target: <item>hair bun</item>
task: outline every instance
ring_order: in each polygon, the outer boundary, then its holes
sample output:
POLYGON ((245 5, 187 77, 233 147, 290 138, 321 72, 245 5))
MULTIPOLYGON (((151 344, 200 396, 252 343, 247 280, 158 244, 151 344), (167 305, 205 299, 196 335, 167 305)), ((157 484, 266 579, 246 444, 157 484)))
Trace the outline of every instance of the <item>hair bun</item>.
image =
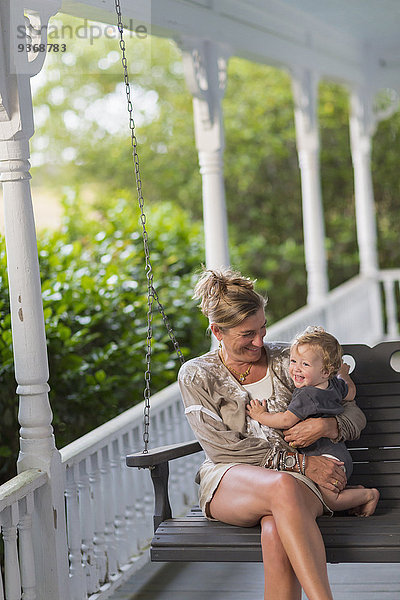
POLYGON ((253 290, 254 286, 253 281, 249 278, 245 278, 238 272, 231 270, 233 269, 218 270, 209 269, 204 270, 195 288, 193 297, 197 299, 206 297, 211 298, 219 298, 224 296, 228 293, 228 289, 232 286, 237 286, 246 289, 253 290))
MULTIPOLYGON (((195 287, 193 298, 200 299, 200 307, 203 313, 210 319, 214 320, 216 317, 216 311, 222 310, 221 305, 224 304, 228 311, 239 317, 237 314, 249 301, 255 303, 254 306, 260 306, 264 307, 265 303, 264 299, 254 290, 254 283, 250 278, 244 277, 240 273, 229 268, 223 269, 204 269, 195 287)), ((229 322, 234 322, 233 318, 229 316, 229 322)))
POLYGON ((224 275, 214 271, 211 271, 211 275, 209 278, 209 285, 207 290, 207 294, 209 297, 218 296, 223 296, 227 294, 228 283, 227 279, 224 275))

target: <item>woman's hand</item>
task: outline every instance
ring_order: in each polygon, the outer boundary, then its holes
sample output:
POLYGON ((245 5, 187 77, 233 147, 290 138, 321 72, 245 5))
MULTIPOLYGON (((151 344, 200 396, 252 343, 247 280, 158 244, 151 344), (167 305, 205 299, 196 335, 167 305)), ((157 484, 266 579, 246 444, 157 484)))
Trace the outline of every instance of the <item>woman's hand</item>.
POLYGON ((338 435, 337 420, 333 417, 328 418, 310 418, 300 422, 283 432, 285 441, 289 443, 292 447, 297 448, 307 447, 322 437, 326 437, 334 440, 338 435))
POLYGON ((306 467, 305 472, 307 476, 319 486, 328 490, 337 492, 343 490, 347 482, 346 476, 342 467, 341 467, 344 463, 336 460, 321 456, 307 456, 306 461, 306 467))

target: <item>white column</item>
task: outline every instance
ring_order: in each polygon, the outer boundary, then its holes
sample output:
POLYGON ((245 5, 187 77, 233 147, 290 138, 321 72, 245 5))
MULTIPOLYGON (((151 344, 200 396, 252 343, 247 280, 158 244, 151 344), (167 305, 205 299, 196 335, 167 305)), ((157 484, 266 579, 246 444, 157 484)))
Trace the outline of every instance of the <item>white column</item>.
POLYGON ((211 268, 217 268, 230 265, 228 243, 228 232, 225 196, 223 154, 224 150, 224 136, 222 102, 225 88, 228 51, 218 44, 202 40, 187 40, 182 45, 184 70, 189 89, 193 96, 193 105, 196 147, 199 155, 200 172, 202 177, 203 208, 206 255, 206 267, 211 268))
POLYGON ((305 258, 307 277, 307 301, 311 306, 323 301, 329 289, 325 245, 325 233, 321 190, 319 153, 320 147, 317 114, 318 86, 318 79, 315 73, 307 68, 292 72, 292 81, 295 109, 296 137, 301 177, 305 258))
MULTIPOLYGON (((30 187, 29 140, 33 133, 33 117, 29 78, 39 71, 43 63, 45 51, 29 57, 26 52, 16 53, 16 43, 26 43, 19 35, 25 24, 22 1, 6 0, 0 4, 2 47, 8 51, 0 57, 1 116, 0 125, 0 179, 2 183, 5 212, 5 225, 15 372, 19 397, 20 449, 18 472, 31 468, 41 468, 49 474, 49 483, 40 490, 33 522, 33 533, 39 597, 45 600, 69 600, 68 567, 64 504, 64 480, 60 454, 56 448, 51 422, 52 414, 48 398, 48 366, 36 238, 30 187)), ((35 28, 39 38, 32 43, 42 43, 46 38, 46 27, 49 16, 58 11, 60 3, 51 0, 44 3, 44 10, 37 9, 35 28)))
POLYGON ((377 120, 372 108, 373 94, 364 88, 357 88, 351 92, 350 107, 350 130, 351 150, 354 172, 354 182, 356 213, 357 235, 359 249, 360 273, 369 276, 375 276, 378 269, 377 236, 371 164, 372 137, 376 128, 377 120))

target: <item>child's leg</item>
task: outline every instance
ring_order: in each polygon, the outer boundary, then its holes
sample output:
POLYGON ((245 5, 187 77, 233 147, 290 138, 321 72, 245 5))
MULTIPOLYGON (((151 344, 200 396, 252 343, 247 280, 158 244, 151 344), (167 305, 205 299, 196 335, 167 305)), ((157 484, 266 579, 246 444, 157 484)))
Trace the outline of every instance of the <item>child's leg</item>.
POLYGON ((346 488, 342 491, 338 493, 320 488, 321 493, 327 505, 334 511, 340 511, 352 509, 352 514, 359 516, 369 516, 373 514, 379 499, 379 491, 373 488, 368 488, 359 487, 355 488, 346 488))

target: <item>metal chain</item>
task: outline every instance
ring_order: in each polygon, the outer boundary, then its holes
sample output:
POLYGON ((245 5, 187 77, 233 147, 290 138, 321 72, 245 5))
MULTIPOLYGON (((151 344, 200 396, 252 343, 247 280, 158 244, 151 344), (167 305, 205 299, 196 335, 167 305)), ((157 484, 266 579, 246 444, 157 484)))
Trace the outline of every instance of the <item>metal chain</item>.
POLYGON ((122 13, 121 12, 120 0, 115 0, 115 5, 118 22, 118 30, 120 35, 119 44, 122 56, 121 60, 123 69, 128 112, 129 116, 129 125, 131 136, 132 153, 133 159, 141 224, 145 258, 145 268, 147 279, 147 303, 148 307, 147 318, 146 363, 144 395, 144 427, 143 431, 144 453, 148 452, 150 420, 150 397, 152 338, 153 302, 156 301, 157 305, 170 339, 182 365, 185 360, 168 319, 163 306, 153 285, 153 274, 150 256, 148 234, 146 228, 146 216, 144 212, 144 200, 142 192, 142 185, 139 164, 139 158, 137 150, 137 139, 135 133, 135 125, 133 115, 133 107, 131 99, 131 92, 128 73, 128 65, 126 55, 126 47, 123 35, 122 13))

